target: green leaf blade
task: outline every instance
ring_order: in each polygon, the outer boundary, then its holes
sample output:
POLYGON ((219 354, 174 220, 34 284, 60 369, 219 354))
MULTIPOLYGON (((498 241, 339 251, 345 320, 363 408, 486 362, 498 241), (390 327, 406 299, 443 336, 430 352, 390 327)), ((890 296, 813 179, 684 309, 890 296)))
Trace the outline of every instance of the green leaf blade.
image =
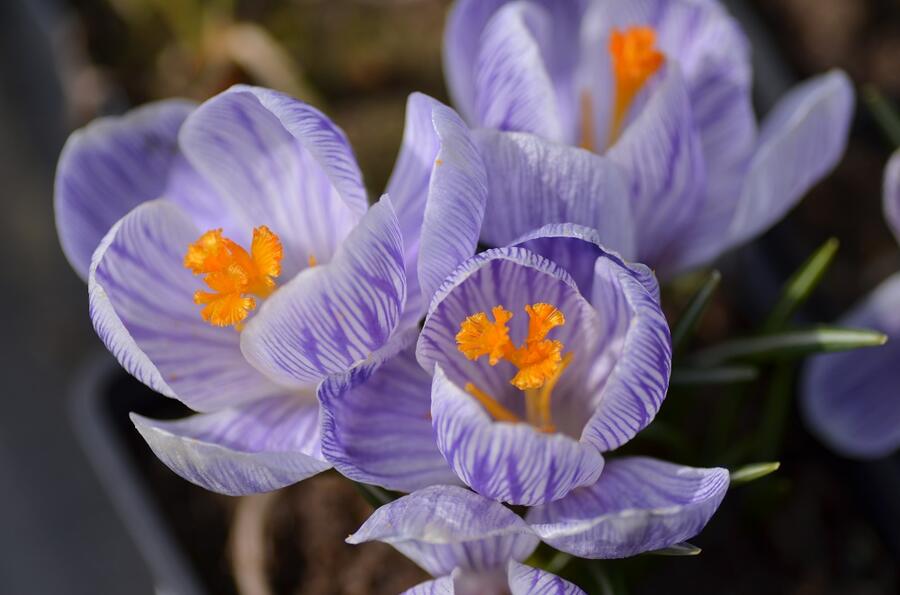
POLYGON ((730 473, 730 487, 736 487, 759 479, 777 471, 780 467, 780 462, 770 462, 756 463, 743 466, 730 473))
POLYGON ((806 302, 809 297, 818 286, 834 259, 839 249, 839 241, 835 238, 830 238, 812 254, 785 283, 778 301, 763 327, 764 331, 772 332, 783 328, 801 305, 806 302))
POLYGON ((673 352, 677 352, 684 347, 687 341, 709 304, 721 280, 721 273, 717 270, 713 270, 689 302, 684 312, 672 329, 672 342, 673 352))

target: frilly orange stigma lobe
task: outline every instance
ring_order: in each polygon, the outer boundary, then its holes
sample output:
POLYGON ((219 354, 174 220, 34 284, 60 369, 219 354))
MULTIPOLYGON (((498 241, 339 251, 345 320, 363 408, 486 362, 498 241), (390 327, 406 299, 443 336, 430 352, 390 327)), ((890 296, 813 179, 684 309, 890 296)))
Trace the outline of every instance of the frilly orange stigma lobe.
POLYGON ((204 281, 211 291, 196 291, 193 297, 195 303, 204 306, 201 311, 202 318, 214 326, 234 326, 238 328, 258 303, 252 296, 264 298, 271 294, 276 286, 274 279, 280 275, 283 250, 279 237, 266 226, 254 228, 250 253, 229 238, 224 237, 221 229, 207 231, 188 247, 182 264, 196 275, 204 275, 204 281))
POLYGON ((612 62, 615 85, 615 97, 609 139, 610 145, 619 137, 626 116, 635 98, 647 82, 665 63, 665 55, 656 49, 656 33, 651 27, 635 26, 622 31, 613 29, 609 44, 609 50, 612 62))

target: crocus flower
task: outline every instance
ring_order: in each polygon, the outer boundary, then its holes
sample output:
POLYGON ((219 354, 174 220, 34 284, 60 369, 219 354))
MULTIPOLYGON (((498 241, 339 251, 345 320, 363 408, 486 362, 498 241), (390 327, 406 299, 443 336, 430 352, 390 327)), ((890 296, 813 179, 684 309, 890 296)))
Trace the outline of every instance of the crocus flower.
MULTIPOLYGON (((479 133, 478 140, 490 173, 500 164, 524 173, 541 166, 532 134, 562 145, 553 152, 588 150, 598 155, 594 163, 622 179, 625 191, 617 197, 627 206, 623 216, 600 209, 562 212, 565 206, 536 199, 533 192, 500 192, 488 203, 482 239, 489 245, 502 246, 541 224, 569 221, 593 227, 633 227, 634 246, 618 244, 618 238, 603 236, 605 244, 667 276, 710 261, 729 248, 753 238, 784 216, 808 189, 834 166, 843 153, 854 104, 854 93, 845 73, 834 71, 801 84, 776 105, 758 130, 751 103, 751 69, 748 43, 738 25, 716 0, 458 0, 450 15, 445 38, 445 72, 456 107, 472 126, 520 134, 479 133)), ((569 194, 578 194, 583 179, 571 176, 569 194)), ((516 184, 508 177, 490 185, 516 184)))
MULTIPOLYGON (((808 425, 822 440, 837 452, 850 457, 869 459, 887 455, 900 448, 900 394, 897 389, 900 378, 900 272, 885 280, 867 297, 841 320, 841 325, 875 329, 888 335, 888 344, 877 348, 816 356, 806 364, 801 397, 802 410, 808 425)), ((896 238, 900 243, 900 150, 892 157, 885 171, 883 200, 885 217, 896 238)))
POLYGON ((457 486, 431 486, 379 508, 347 542, 355 544, 375 540, 389 543, 437 579, 414 587, 406 594, 468 594, 556 595, 584 593, 580 588, 550 573, 520 563, 532 553, 541 539, 562 551, 589 558, 614 558, 669 545, 695 535, 709 519, 727 489, 728 477, 725 471, 689 469, 646 459, 636 458, 612 462, 594 491, 583 490, 577 497, 547 507, 532 509, 524 519, 502 504, 457 486))
MULTIPOLYGON (((556 548, 584 557, 622 557, 671 545, 698 533, 718 507, 729 482, 724 469, 693 469, 645 458, 622 458, 605 464, 604 454, 624 444, 653 419, 667 390, 671 354, 668 328, 660 310, 656 280, 645 266, 630 264, 597 245, 597 232, 573 225, 551 225, 526 236, 515 246, 488 250, 465 261, 435 293, 418 340, 411 336, 374 355, 368 364, 325 380, 320 386, 323 455, 348 477, 394 490, 411 491, 439 484, 464 483, 486 499, 530 506, 531 530, 556 548)), ((452 568, 423 567, 437 575, 449 573, 452 568)))
POLYGON ((419 114, 435 120, 430 133, 420 129, 419 162, 407 164, 398 180, 427 180, 441 160, 451 181, 454 169, 465 169, 471 187, 462 206, 452 194, 432 198, 399 192, 397 204, 386 198, 370 208, 353 153, 343 133, 324 115, 308 105, 267 89, 237 86, 198 106, 173 100, 140 108, 123 117, 100 120, 71 136, 60 159, 56 184, 56 215, 61 242, 72 265, 89 284, 90 314, 99 336, 127 371, 161 394, 177 399, 200 413, 178 421, 161 421, 133 415, 134 424, 160 459, 184 478, 214 491, 241 494, 277 489, 332 466, 321 454, 315 386, 326 376, 354 369, 416 321, 422 288, 431 288, 474 251, 483 208, 483 167, 465 133, 467 129, 451 110, 427 99, 418 100, 419 114))

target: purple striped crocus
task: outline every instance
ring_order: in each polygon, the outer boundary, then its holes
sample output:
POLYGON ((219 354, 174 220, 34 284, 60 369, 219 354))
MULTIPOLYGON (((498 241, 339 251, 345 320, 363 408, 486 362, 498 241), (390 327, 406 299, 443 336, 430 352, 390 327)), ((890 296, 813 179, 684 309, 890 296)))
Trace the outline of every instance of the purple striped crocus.
MULTIPOLYGON (((841 324, 852 327, 871 328, 885 333, 889 339, 886 345, 863 352, 851 352, 821 355, 809 360, 805 367, 801 396, 802 409, 808 425, 822 440, 837 452, 848 457, 870 459, 889 455, 900 447, 900 364, 900 274, 895 274, 884 281, 856 307, 843 317, 841 324)), ((885 217, 896 239, 900 242, 900 151, 896 151, 885 169, 883 202, 885 217)))
MULTIPOLYGON (((503 246, 530 230, 547 223, 572 222, 603 230, 633 227, 633 243, 622 243, 617 236, 603 234, 605 244, 667 276, 711 261, 727 249, 754 238, 786 214, 805 192, 837 163, 844 150, 854 103, 854 92, 845 74, 836 70, 794 88, 772 111, 758 128, 752 107, 750 51, 741 29, 717 0, 456 0, 446 30, 444 50, 446 78, 456 106, 473 127, 494 130, 479 132, 477 138, 490 174, 502 165, 521 173, 521 179, 505 174, 488 182, 497 188, 487 206, 482 238, 488 245, 503 246), (616 211, 548 200, 527 182, 548 171, 541 162, 547 153, 581 152, 585 148, 593 155, 576 157, 622 188, 613 199, 624 204, 616 211), (535 135, 552 142, 549 147, 535 142, 535 135)), ((592 189, 578 176, 570 178, 567 196, 590 195, 592 189)))
MULTIPOLYGON (((368 365, 325 380, 318 389, 322 412, 322 452, 339 471, 356 480, 403 492, 426 490, 403 502, 421 502, 423 516, 442 507, 428 499, 459 499, 492 508, 488 501, 533 506, 528 515, 530 531, 558 549, 583 557, 622 557, 675 544, 699 532, 720 504, 729 483, 725 469, 694 469, 646 458, 621 458, 605 463, 606 454, 627 442, 652 421, 667 391, 671 352, 668 327, 660 309, 657 282, 647 267, 628 263, 599 245, 597 231, 561 223, 536 230, 509 247, 488 250, 467 260, 450 275, 434 295, 417 341, 413 333, 375 356, 368 365), (478 496, 458 486, 467 484, 478 496)), ((364 530, 353 539, 381 539, 384 535, 364 530)), ((423 566, 437 576, 451 572, 452 568, 423 566)), ((390 517, 376 516, 385 527, 395 527, 390 517)), ((470 523, 473 516, 458 516, 457 523, 470 523)), ((387 538, 391 544, 419 537, 387 538)), ((419 530, 426 534, 430 524, 424 520, 419 530)))
POLYGON ((59 236, 68 260, 89 285, 90 313, 99 336, 127 371, 161 394, 178 399, 199 413, 183 420, 163 421, 132 415, 133 422, 159 458, 181 476, 208 489, 231 495, 273 490, 331 467, 321 452, 316 386, 324 377, 354 369, 404 337, 424 312, 422 293, 434 291, 443 278, 474 252, 485 199, 484 168, 465 127, 453 111, 421 95, 411 98, 411 119, 424 120, 404 156, 395 202, 386 197, 370 208, 354 155, 342 131, 317 109, 273 91, 238 85, 198 106, 177 100, 148 105, 119 118, 102 119, 73 134, 61 154, 56 181, 55 204, 59 236), (467 186, 454 193, 431 196, 416 189, 433 177, 453 183, 455 172, 465 170, 467 186))

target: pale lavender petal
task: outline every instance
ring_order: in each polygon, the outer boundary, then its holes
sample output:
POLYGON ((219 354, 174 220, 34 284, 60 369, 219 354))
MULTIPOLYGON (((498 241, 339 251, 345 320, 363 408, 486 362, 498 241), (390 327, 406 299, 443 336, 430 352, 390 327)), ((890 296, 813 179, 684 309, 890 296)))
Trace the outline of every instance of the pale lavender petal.
POLYGON ((72 266, 83 279, 87 280, 92 254, 113 224, 140 203, 162 197, 171 167, 178 157, 177 136, 182 123, 195 106, 190 101, 166 100, 138 108, 123 116, 98 119, 70 136, 61 153, 56 174, 54 197, 56 224, 62 248, 72 266))
POLYGON ((460 482, 438 450, 431 421, 431 377, 417 364, 413 347, 418 329, 412 329, 393 339, 368 361, 345 374, 329 377, 317 389, 322 411, 322 450, 326 458, 344 475, 356 481, 377 485, 393 490, 408 492, 434 484, 452 484, 460 482))
POLYGON ((432 294, 447 275, 475 252, 482 221, 487 192, 485 168, 467 127, 452 109, 425 95, 414 92, 409 98, 403 144, 396 166, 388 185, 388 193, 397 211, 405 250, 407 273, 410 289, 404 316, 416 324, 424 313, 432 294))
POLYGON ((242 244, 248 243, 254 226, 266 225, 279 235, 284 246, 283 275, 289 278, 306 267, 311 256, 321 263, 328 262, 367 208, 367 199, 360 172, 346 137, 324 114, 306 104, 274 91, 246 86, 235 86, 205 102, 186 120, 179 137, 182 150, 189 161, 209 182, 222 198, 221 208, 230 211, 235 219, 244 222, 243 236, 232 238, 242 244))
POLYGON ((441 578, 423 583, 405 591, 400 595, 455 595, 454 582, 452 576, 446 576, 441 578))
POLYGON ((546 225, 525 234, 515 240, 512 245, 519 245, 554 262, 571 275, 582 295, 590 295, 593 291, 595 272, 595 265, 597 258, 605 256, 631 270, 654 299, 659 300, 659 285, 653 272, 643 264, 629 263, 620 255, 606 248, 600 233, 595 229, 581 225, 564 223, 546 225))
POLYGON ((596 261, 593 303, 601 319, 605 321, 607 337, 600 341, 605 349, 594 358, 584 393, 589 396, 593 413, 582 434, 582 440, 591 442, 603 451, 613 450, 630 440, 653 420, 666 395, 671 371, 671 340, 669 328, 659 302, 658 294, 647 287, 648 273, 640 268, 626 268, 611 258, 601 258, 596 261))
MULTIPOLYGON (((476 94, 477 61, 483 44, 482 38, 487 24, 497 11, 513 2, 509 0, 461 0, 454 3, 449 15, 445 31, 444 48, 444 69, 453 103, 470 123, 477 123, 476 94)), ((552 42, 542 48, 542 60, 555 84, 560 98, 566 97, 566 89, 577 59, 578 33, 585 4, 584 0, 539 0, 528 4, 538 5, 548 12, 547 22, 552 29, 552 42)))
POLYGON ((681 268, 693 266, 715 257, 725 250, 749 240, 767 229, 787 214, 809 189, 832 169, 844 153, 855 103, 853 86, 846 74, 837 70, 814 78, 800 85, 781 100, 764 122, 757 147, 727 231, 723 233, 720 220, 711 222, 717 229, 698 228, 690 233, 696 235, 688 252, 679 257, 681 268))
POLYGON ((720 468, 703 469, 683 466, 643 457, 630 457, 610 461, 596 485, 574 491, 567 498, 530 510, 527 519, 542 540, 560 550, 582 558, 621 558, 667 547, 695 536, 703 529, 722 501, 729 486, 728 470, 720 468))
POLYGON ((586 595, 584 591, 575 585, 551 573, 522 564, 515 561, 510 561, 508 567, 509 588, 511 595, 586 595))
POLYGON ((201 234, 179 207, 169 201, 155 200, 137 207, 113 226, 95 253, 89 280, 90 313, 95 328, 101 339, 126 370, 151 388, 167 396, 177 398, 197 411, 208 411, 282 393, 283 389, 270 381, 250 365, 241 354, 239 333, 232 328, 215 327, 202 320, 199 307, 193 301, 194 292, 203 288, 203 283, 182 265, 187 246, 201 234))
POLYGON ((677 241, 703 206, 706 176, 700 139, 694 125, 688 93, 677 65, 668 64, 664 76, 639 115, 627 127, 621 137, 608 151, 608 157, 623 167, 628 174, 628 184, 631 195, 635 229, 638 233, 637 260, 650 264, 657 269, 665 269, 670 246, 677 241))
POLYGON ((554 85, 544 59, 543 48, 553 47, 553 16, 539 4, 526 2, 511 2, 500 8, 491 18, 483 32, 477 57, 474 83, 476 124, 481 127, 534 133, 545 138, 559 141, 563 141, 563 124, 554 85))
POLYGON ((272 378, 290 386, 304 386, 318 381, 331 374, 346 372, 355 365, 365 361, 375 351, 385 344, 397 326, 406 296, 406 286, 402 241, 396 216, 388 198, 373 206, 344 242, 330 263, 309 268, 280 288, 267 300, 241 333, 241 349, 249 361, 272 378))
POLYGON ((501 504, 458 486, 431 486, 394 501, 376 510, 357 532, 347 539, 347 543, 356 544, 376 540, 390 544, 434 576, 448 575, 456 568, 479 571, 500 568, 510 560, 523 560, 536 548, 538 540, 523 519, 501 504))
POLYGON ((884 346, 841 353, 819 355, 809 360, 804 369, 801 397, 801 408, 808 426, 827 444, 838 453, 851 457, 869 459, 888 455, 900 447, 900 337, 900 274, 896 274, 884 282, 840 322, 846 326, 878 330, 888 335, 888 343, 884 346))
POLYGON ((593 483, 600 476, 604 461, 598 449, 589 443, 582 443, 562 433, 545 433, 526 423, 495 422, 473 397, 447 378, 441 367, 435 367, 432 396, 432 412, 439 448, 450 465, 465 483, 484 496, 513 504, 532 505, 549 502, 563 497, 575 488, 593 483))
POLYGON ((883 189, 883 207, 885 218, 890 228, 898 242, 900 242, 900 148, 891 157, 886 167, 884 176, 883 189))
POLYGON ((609 159, 584 150, 550 142, 530 134, 481 130, 475 135, 488 172, 489 191, 482 238, 488 245, 501 246, 509 244, 525 233, 550 223, 573 223, 593 228, 606 246, 627 256, 634 255, 634 233, 630 199, 624 173, 618 165, 609 159))
POLYGON ((330 468, 320 451, 318 424, 318 405, 307 395, 289 395, 258 401, 245 405, 212 413, 200 414, 176 421, 155 420, 131 413, 131 420, 159 459, 181 477, 209 490, 230 495, 243 495, 271 491, 292 484, 330 468))

